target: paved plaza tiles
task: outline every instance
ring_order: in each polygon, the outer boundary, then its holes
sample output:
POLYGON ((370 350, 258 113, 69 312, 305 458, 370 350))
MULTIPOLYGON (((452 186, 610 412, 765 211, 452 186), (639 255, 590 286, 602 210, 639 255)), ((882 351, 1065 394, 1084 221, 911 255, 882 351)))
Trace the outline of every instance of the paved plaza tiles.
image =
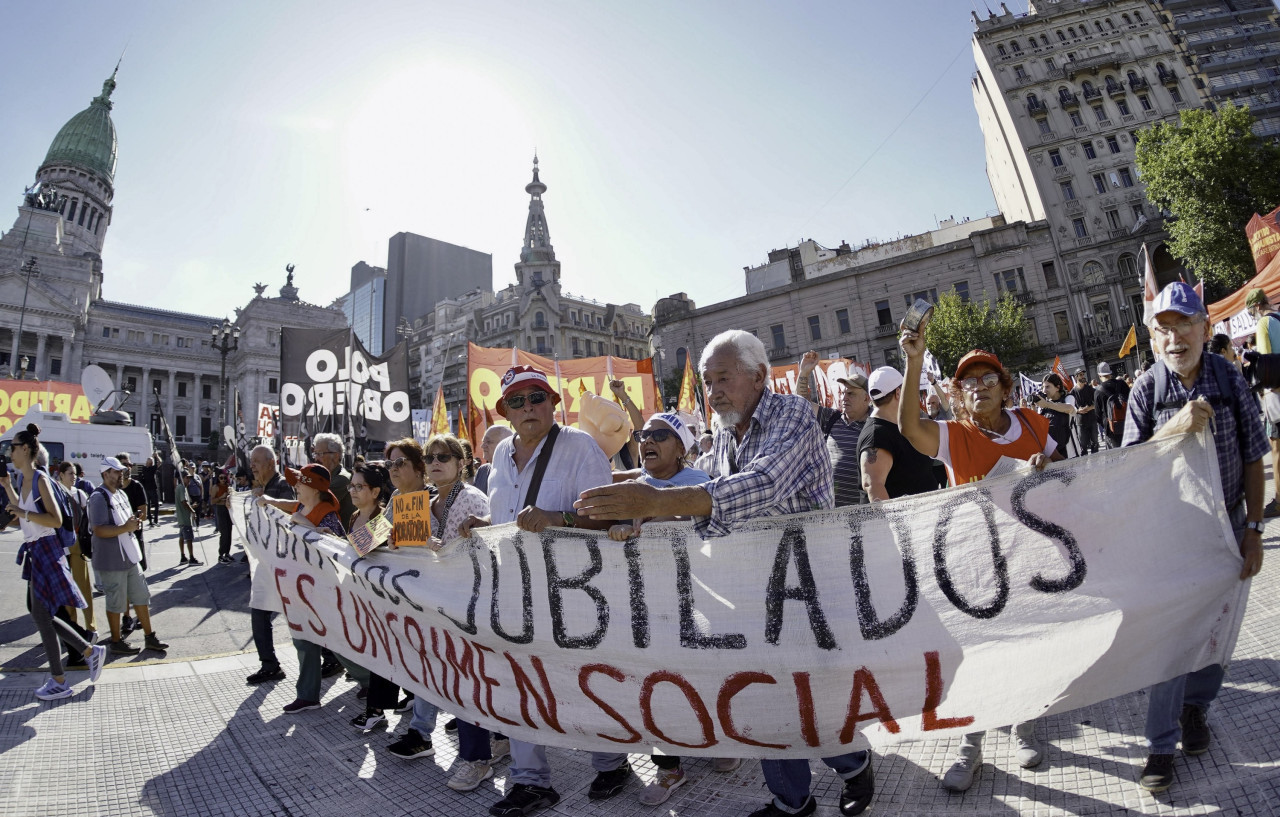
MULTIPOLYGON (((256 667, 242 610, 199 610, 201 586, 248 585, 242 568, 215 566, 178 570, 171 532, 161 527, 151 557, 157 630, 175 646, 164 661, 114 660, 94 687, 83 672, 70 674, 78 693, 71 699, 42 703, 31 694, 45 676, 8 668, 37 666, 44 659, 32 632, 22 629, 20 604, 4 602, 0 634, 16 631, 0 647, 0 817, 103 815, 353 817, 357 815, 484 815, 506 786, 506 762, 476 793, 458 794, 444 785, 456 757, 456 739, 443 731, 443 716, 433 737, 436 756, 406 761, 385 752, 407 715, 364 735, 348 724, 361 709, 353 684, 340 676, 325 682, 324 708, 288 717, 280 709, 294 697, 295 662, 287 640, 278 644, 290 681, 249 688, 243 678, 256 667), (221 639, 238 647, 227 654, 196 659, 192 651, 221 639), (166 592, 180 583, 187 616, 165 606, 166 592), (216 626, 226 629, 187 645, 182 633, 216 626)), ((1177 760, 1175 786, 1158 796, 1145 793, 1135 784, 1146 753, 1140 735, 1147 699, 1143 691, 1041 721, 1040 734, 1047 744, 1047 760, 1035 771, 1017 768, 1007 728, 988 737, 984 765, 972 789, 961 796, 945 792, 938 783, 953 748, 945 741, 901 745, 876 756, 877 795, 869 814, 890 815, 1280 815, 1280 538, 1280 524, 1267 539, 1267 564, 1253 585, 1248 612, 1223 692, 1210 715, 1215 741, 1208 754, 1177 760)), ((551 750, 555 786, 563 798, 547 815, 696 815, 742 817, 768 799, 758 762, 749 761, 731 775, 713 773, 705 760, 686 761, 691 780, 659 808, 637 804, 638 782, 612 800, 594 804, 585 796, 592 774, 583 753, 551 750)), ((823 815, 837 815, 838 779, 822 765, 814 763, 814 787, 823 815)), ((213 605, 243 603, 244 593, 209 591, 213 605)), ((631 757, 639 779, 650 780, 655 770, 646 756, 631 757)), ((205 530, 198 547, 211 556, 217 543, 205 530)), ((11 534, 2 535, 0 551, 12 552, 11 534)))

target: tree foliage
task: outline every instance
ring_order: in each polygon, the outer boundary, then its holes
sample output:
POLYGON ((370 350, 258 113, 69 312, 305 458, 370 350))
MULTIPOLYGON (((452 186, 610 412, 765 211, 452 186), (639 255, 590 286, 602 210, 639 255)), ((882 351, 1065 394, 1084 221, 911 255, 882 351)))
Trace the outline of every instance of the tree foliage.
POLYGON ((1280 147, 1256 136, 1251 129, 1254 119, 1247 109, 1228 105, 1215 112, 1197 109, 1184 111, 1178 124, 1160 123, 1140 134, 1135 160, 1151 202, 1176 217, 1165 225, 1171 237, 1169 250, 1206 282, 1207 295, 1213 300, 1235 290, 1256 273, 1244 228, 1254 213, 1266 214, 1280 204, 1280 147))
POLYGON ((926 330, 926 346, 947 375, 952 372, 962 356, 974 349, 983 349, 997 355, 1008 369, 1017 369, 1036 363, 1043 357, 1041 348, 1032 341, 1023 305, 1012 297, 1000 297, 993 306, 986 301, 963 301, 954 291, 941 294, 926 330))

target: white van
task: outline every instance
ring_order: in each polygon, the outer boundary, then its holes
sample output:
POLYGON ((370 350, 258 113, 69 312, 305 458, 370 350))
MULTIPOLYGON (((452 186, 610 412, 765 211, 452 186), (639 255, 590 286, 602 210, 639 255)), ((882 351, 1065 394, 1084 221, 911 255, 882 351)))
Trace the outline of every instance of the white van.
MULTIPOLYGON (((44 411, 38 403, 0 437, 0 454, 9 457, 13 436, 34 422, 41 428, 39 439, 50 455, 50 472, 55 474, 59 464, 65 460, 81 465, 88 480, 96 486, 101 483, 100 464, 102 459, 123 452, 129 452, 133 463, 140 465, 153 455, 153 439, 147 429, 125 424, 87 423, 72 423, 66 414, 44 411)), ((121 415, 120 411, 107 414, 121 415)))

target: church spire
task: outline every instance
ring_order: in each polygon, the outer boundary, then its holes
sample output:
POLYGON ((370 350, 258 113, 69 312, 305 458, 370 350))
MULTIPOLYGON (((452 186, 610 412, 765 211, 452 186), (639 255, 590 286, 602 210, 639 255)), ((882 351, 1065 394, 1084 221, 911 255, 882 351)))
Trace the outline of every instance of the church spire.
POLYGON ((525 188, 530 197, 529 210, 521 255, 521 261, 526 264, 555 263, 554 249, 551 244, 541 195, 547 190, 547 186, 539 180, 538 158, 535 152, 533 163, 533 179, 525 188))

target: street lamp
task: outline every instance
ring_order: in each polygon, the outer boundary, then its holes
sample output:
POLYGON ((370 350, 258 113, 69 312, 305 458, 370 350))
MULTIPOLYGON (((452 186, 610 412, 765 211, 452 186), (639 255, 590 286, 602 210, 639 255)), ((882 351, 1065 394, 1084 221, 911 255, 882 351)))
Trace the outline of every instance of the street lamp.
POLYGON ((227 426, 227 405, 226 401, 227 391, 226 364, 228 354, 238 349, 238 339, 240 335, 240 328, 233 325, 226 317, 221 325, 215 324, 211 327, 211 346, 221 354, 220 398, 221 406, 219 431, 227 426))
MULTIPOLYGON (((25 311, 27 303, 31 278, 39 275, 39 269, 36 257, 32 256, 21 266, 20 271, 26 275, 26 281, 24 289, 24 296, 20 314, 20 321, 16 336, 17 340, 17 345, 21 345, 21 340, 25 318, 25 311)), ((23 355, 22 362, 22 371, 25 375, 28 359, 23 355)), ((12 368, 10 374, 16 376, 12 368)), ((18 362, 11 360, 11 365, 18 362)))

